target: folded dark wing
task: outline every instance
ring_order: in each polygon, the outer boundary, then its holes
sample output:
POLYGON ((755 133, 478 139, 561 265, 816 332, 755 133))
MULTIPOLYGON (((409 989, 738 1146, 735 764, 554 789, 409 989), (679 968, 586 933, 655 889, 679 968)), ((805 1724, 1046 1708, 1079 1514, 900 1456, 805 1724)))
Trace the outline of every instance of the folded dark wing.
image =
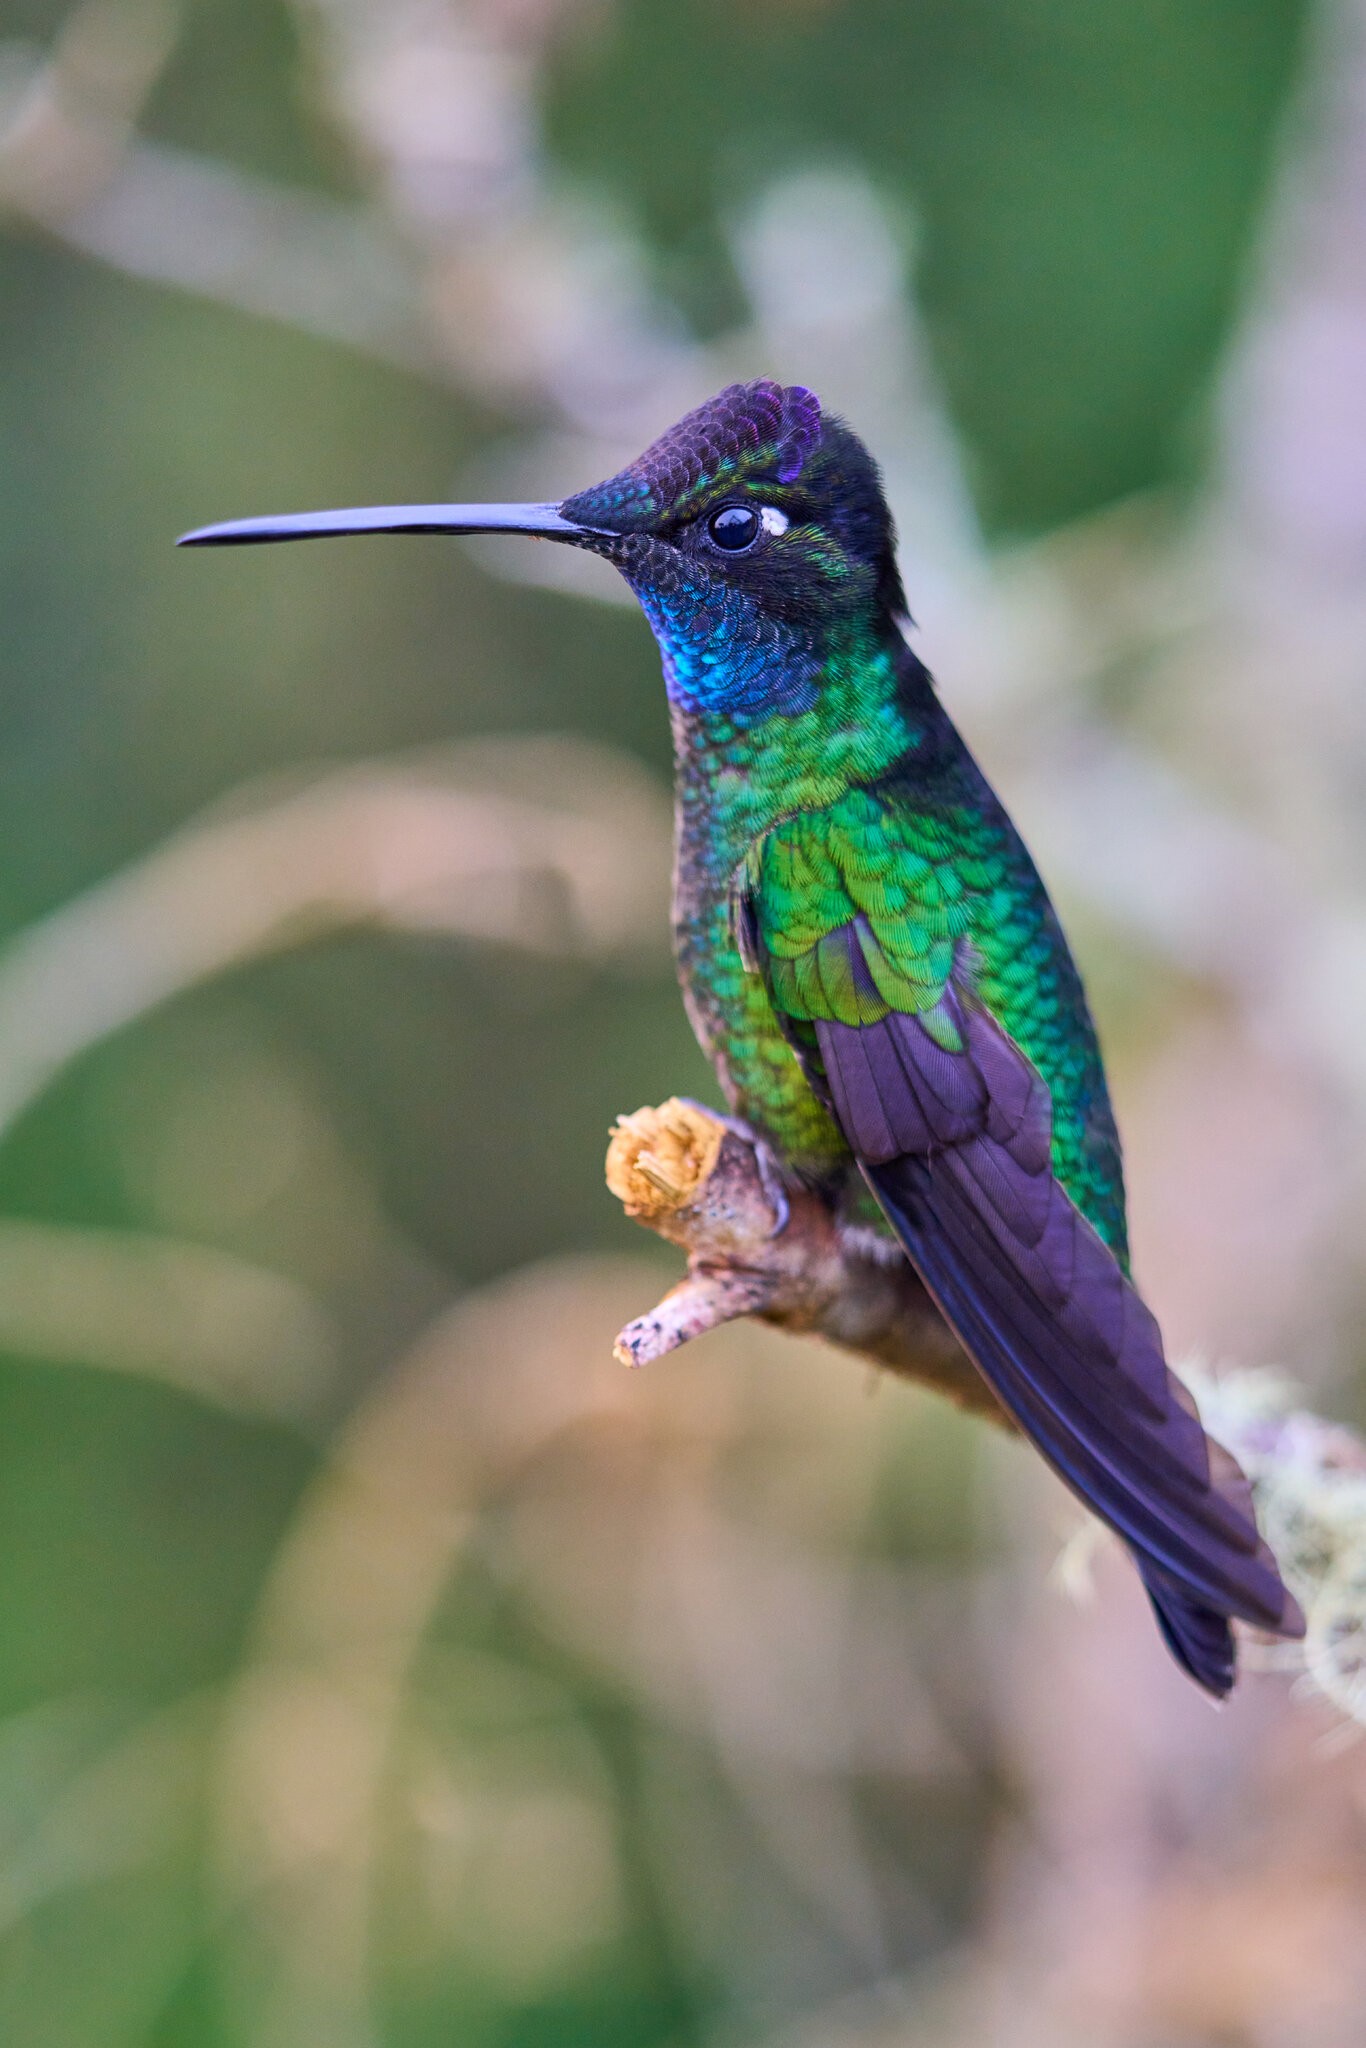
MULTIPOLYGON (((969 991, 950 981, 932 1015, 889 1011, 875 1023, 816 1017, 792 1034, 813 1084, 828 1101, 886 1215, 946 1317, 1002 1402, 1065 1482, 1132 1548, 1170 1649, 1195 1679, 1217 1696, 1227 1692, 1234 1677, 1233 1616, 1284 1635, 1302 1631, 1302 1619, 1258 1533, 1247 1481, 1235 1461, 1206 1437, 1190 1394, 1167 1367, 1157 1324, 1108 1248, 1052 1172, 1050 1094, 1035 1068, 969 991)), ((850 951, 860 944, 853 923, 847 928, 850 951)))

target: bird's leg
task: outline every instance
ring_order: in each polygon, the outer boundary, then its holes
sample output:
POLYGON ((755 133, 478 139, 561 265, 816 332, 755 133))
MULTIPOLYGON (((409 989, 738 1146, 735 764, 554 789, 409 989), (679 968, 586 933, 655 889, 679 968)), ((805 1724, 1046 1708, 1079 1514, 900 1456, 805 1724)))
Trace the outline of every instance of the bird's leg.
POLYGON ((676 1098, 705 1117, 713 1119, 752 1150, 761 1187, 774 1213, 774 1220, 770 1236, 777 1237, 787 1228, 791 1215, 791 1205, 783 1170, 771 1147, 745 1120, 714 1109, 692 1098, 676 1098))

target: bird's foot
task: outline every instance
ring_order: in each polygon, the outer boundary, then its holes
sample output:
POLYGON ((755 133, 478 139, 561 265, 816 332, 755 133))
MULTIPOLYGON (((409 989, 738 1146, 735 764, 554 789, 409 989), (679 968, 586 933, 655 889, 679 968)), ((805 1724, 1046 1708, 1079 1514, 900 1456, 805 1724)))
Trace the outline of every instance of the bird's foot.
POLYGON ((791 1212, 785 1177, 776 1155, 766 1141, 744 1120, 714 1109, 692 1098, 678 1098, 697 1112, 721 1122, 725 1129, 752 1149, 762 1190, 774 1213, 774 1221, 770 1234, 771 1239, 778 1236, 787 1228, 791 1212))

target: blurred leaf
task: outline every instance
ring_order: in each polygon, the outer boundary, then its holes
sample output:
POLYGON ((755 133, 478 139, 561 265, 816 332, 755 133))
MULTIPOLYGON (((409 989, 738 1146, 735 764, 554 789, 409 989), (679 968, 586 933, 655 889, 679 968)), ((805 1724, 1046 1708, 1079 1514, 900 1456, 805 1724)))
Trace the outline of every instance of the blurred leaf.
POLYGON ((923 227, 920 290, 958 422, 973 449, 983 511, 993 528, 1039 527, 1073 515, 1182 467, 1182 439, 1237 296, 1305 19, 1303 0, 1221 0, 1193 9, 1176 0, 1140 0, 1120 9, 1098 9, 1088 0, 862 0, 856 5, 725 5, 722 0, 624 0, 567 46, 553 73, 547 113, 554 147, 574 173, 600 178, 630 198, 670 272, 684 262, 702 274, 684 296, 706 299, 730 295, 715 223, 761 184, 811 159, 862 162, 923 227))

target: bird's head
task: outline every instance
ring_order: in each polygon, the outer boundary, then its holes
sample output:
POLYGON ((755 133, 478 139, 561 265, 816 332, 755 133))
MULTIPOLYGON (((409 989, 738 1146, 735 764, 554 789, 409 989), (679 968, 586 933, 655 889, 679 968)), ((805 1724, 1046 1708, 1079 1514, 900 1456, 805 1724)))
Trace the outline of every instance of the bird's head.
POLYGON ((671 696, 679 707, 747 721, 774 711, 809 709, 824 665, 833 652, 889 628, 906 612, 896 563, 894 530, 876 464, 857 436, 806 388, 759 380, 728 387, 679 421, 618 475, 554 504, 406 506, 235 521, 186 534, 184 545, 222 545, 364 533, 519 533, 576 545, 613 561, 635 591, 660 643, 671 696))

